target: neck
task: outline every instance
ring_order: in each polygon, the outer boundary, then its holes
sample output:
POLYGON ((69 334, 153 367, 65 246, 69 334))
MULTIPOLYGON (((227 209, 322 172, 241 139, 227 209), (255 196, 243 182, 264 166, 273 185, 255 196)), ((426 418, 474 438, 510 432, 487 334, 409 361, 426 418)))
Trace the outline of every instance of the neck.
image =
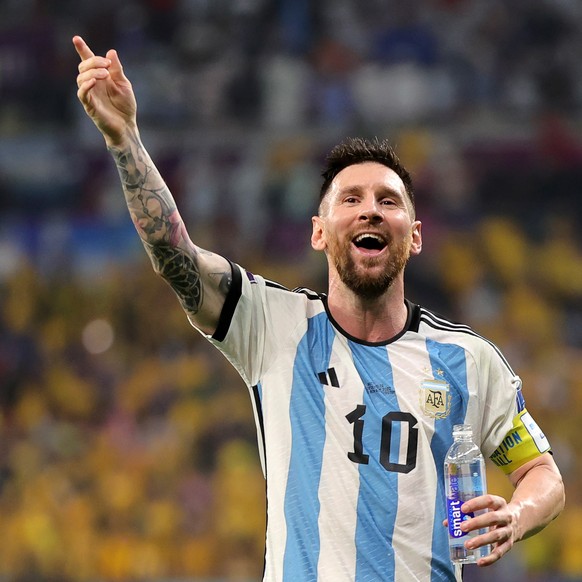
POLYGON ((332 316, 345 332, 363 341, 372 342, 380 342, 389 340, 401 332, 405 327, 408 315, 407 309, 404 300, 404 288, 402 279, 397 279, 383 295, 374 299, 366 299, 355 294, 340 283, 330 282, 328 298, 328 307, 332 316))

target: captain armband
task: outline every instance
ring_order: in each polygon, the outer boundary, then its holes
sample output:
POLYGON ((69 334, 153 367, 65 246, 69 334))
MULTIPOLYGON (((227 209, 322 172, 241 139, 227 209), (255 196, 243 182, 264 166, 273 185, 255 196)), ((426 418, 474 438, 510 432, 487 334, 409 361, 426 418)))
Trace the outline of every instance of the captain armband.
POLYGON ((508 474, 551 449, 548 441, 544 434, 525 408, 515 416, 512 427, 505 437, 500 445, 493 453, 490 458, 493 463, 502 469, 504 473, 508 474))

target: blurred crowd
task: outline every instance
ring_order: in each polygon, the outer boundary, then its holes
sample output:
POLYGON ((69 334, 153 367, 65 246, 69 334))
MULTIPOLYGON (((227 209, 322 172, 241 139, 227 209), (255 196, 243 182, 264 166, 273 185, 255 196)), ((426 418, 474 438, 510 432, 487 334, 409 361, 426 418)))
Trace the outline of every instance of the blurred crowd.
MULTIPOLYGON (((325 290, 324 260, 309 249, 310 217, 315 210, 321 162, 328 149, 347 134, 390 138, 413 177, 426 248, 408 265, 408 298, 469 325, 498 344, 523 380, 527 407, 546 432, 566 482, 567 510, 541 534, 521 544, 492 571, 499 582, 582 580, 582 471, 580 426, 582 405, 582 59, 582 3, 575 0, 191 0, 0 0, 0 582, 255 581, 261 577, 264 543, 264 490, 250 400, 239 376, 188 323, 170 289, 153 274, 127 215, 113 162, 76 99, 76 55, 69 39, 80 33, 97 53, 116 47, 136 91, 142 137, 173 192, 195 242, 285 285, 325 290)), ((500 471, 490 468, 489 490, 512 494, 500 471)), ((484 574, 468 568, 466 580, 482 580, 484 574)))

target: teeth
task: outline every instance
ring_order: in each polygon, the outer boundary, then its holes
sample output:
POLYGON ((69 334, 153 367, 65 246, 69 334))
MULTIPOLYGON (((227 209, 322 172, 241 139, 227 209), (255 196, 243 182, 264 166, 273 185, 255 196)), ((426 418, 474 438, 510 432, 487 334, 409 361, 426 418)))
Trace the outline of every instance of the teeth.
POLYGON ((379 235, 373 234, 362 234, 354 238, 355 242, 359 242, 366 238, 372 238, 380 242, 380 243, 384 243, 384 241, 379 235))

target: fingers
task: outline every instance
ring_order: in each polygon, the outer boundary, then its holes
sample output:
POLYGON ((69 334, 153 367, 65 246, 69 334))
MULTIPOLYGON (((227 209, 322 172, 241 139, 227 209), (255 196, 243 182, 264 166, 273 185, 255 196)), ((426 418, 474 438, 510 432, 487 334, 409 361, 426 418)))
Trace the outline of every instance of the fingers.
POLYGON ((103 79, 107 78, 110 74, 108 70, 109 63, 104 60, 100 62, 96 61, 92 67, 87 69, 85 66, 82 70, 80 67, 80 72, 77 78, 77 82, 78 88, 84 83, 92 79, 96 80, 103 79))
POLYGON ((90 79, 103 79, 110 75, 114 81, 127 81, 123 72, 123 68, 117 52, 113 49, 108 50, 106 57, 96 56, 81 37, 77 35, 73 39, 73 43, 77 52, 81 59, 78 68, 80 74, 77 79, 77 83, 79 87, 90 79))
POLYGON ((77 78, 77 83, 78 89, 77 96, 82 103, 87 104, 90 102, 90 92, 99 79, 106 79, 109 75, 108 69, 111 65, 110 59, 94 55, 82 38, 76 35, 73 39, 73 43, 79 55, 82 59, 78 67, 79 71, 77 78))
POLYGON ((107 53, 106 57, 109 61, 111 66, 110 67, 110 72, 113 77, 119 77, 123 76, 123 68, 120 60, 116 50, 110 49, 107 53))
POLYGON ((83 61, 95 56, 83 39, 77 35, 73 37, 72 41, 79 56, 83 61))
POLYGON ((85 82, 79 85, 79 88, 77 92, 78 99, 86 106, 91 102, 90 95, 90 91, 94 86, 97 80, 93 79, 90 79, 85 82))
POLYGON ((81 61, 79 65, 79 75, 77 76, 78 96, 83 102, 89 91, 95 84, 97 80, 106 78, 109 75, 108 68, 111 64, 110 60, 106 58, 96 56, 81 37, 77 35, 73 37, 72 41, 81 61))
POLYGON ((496 562, 502 558, 506 554, 510 551, 513 545, 509 540, 505 542, 497 544, 492 550, 490 554, 478 560, 477 565, 481 567, 485 567, 490 565, 496 562))
POLYGON ((506 506, 507 503, 505 499, 499 496, 488 494, 471 499, 463 503, 461 510, 465 513, 473 513, 478 511, 487 509, 492 511, 496 511, 506 506))

